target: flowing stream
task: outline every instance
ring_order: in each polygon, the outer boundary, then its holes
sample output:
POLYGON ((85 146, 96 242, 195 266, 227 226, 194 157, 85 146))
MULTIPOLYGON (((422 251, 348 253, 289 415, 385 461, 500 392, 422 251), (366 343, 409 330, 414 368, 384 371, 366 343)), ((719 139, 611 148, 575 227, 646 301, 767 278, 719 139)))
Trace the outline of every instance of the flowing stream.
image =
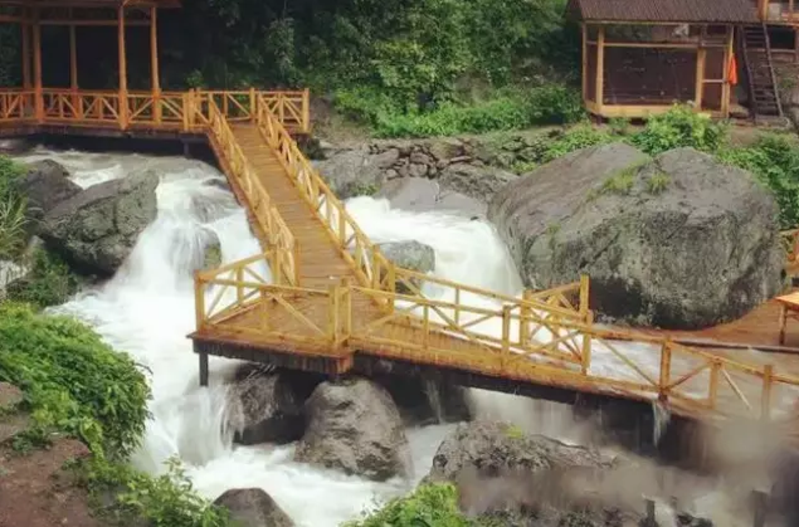
MULTIPOLYGON (((211 357, 211 387, 202 390, 198 384, 198 364, 187 336, 194 328, 194 305, 191 272, 201 263, 208 238, 218 237, 224 263, 254 255, 260 250, 248 227, 243 209, 237 205, 231 193, 219 185, 225 177, 206 163, 174 157, 154 157, 135 154, 96 154, 38 149, 22 158, 23 162, 51 158, 68 167, 76 184, 86 187, 141 170, 152 170, 160 175, 157 219, 143 232, 130 258, 112 280, 80 295, 53 311, 71 314, 91 324, 114 348, 128 352, 147 370, 153 393, 145 442, 133 460, 139 468, 155 473, 163 469, 163 461, 178 455, 199 492, 212 500, 229 488, 261 487, 301 526, 332 527, 353 518, 379 501, 408 492, 429 470, 433 456, 441 440, 456 425, 434 425, 407 430, 414 467, 412 481, 394 480, 379 484, 292 462, 293 446, 234 446, 227 422, 226 385, 238 365, 236 361, 211 357)), ((521 290, 521 282, 505 246, 487 223, 434 213, 411 213, 391 209, 385 201, 356 197, 347 206, 362 228, 376 242, 415 240, 435 248, 437 276, 514 296, 521 290)), ((578 441, 581 431, 574 426, 570 413, 548 404, 472 389, 472 400, 478 412, 512 420, 527 429, 578 441)))

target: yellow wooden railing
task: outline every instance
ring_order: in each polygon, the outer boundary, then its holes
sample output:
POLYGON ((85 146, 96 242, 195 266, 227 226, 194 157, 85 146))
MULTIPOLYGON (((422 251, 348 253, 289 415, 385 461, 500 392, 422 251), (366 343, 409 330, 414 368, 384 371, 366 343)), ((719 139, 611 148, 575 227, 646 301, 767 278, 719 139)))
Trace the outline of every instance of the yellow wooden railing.
POLYGON ((776 373, 771 365, 750 365, 648 335, 626 332, 620 336, 647 348, 637 355, 619 343, 620 334, 571 318, 553 317, 536 310, 497 302, 491 308, 372 289, 344 282, 324 290, 270 284, 250 271, 253 264, 271 264, 276 258, 269 252, 266 256, 256 257, 197 275, 197 329, 202 332, 219 328, 270 342, 289 342, 341 356, 375 350, 376 355, 523 381, 562 386, 590 392, 615 392, 632 398, 656 400, 695 415, 768 419, 778 414, 779 388, 799 388, 799 378, 776 373), (390 307, 383 316, 364 320, 352 303, 354 298, 381 296, 390 307), (391 338, 392 331, 381 331, 392 324, 416 328, 415 339, 399 341, 391 338), (270 306, 256 326, 242 321, 240 315, 249 309, 258 317, 263 307, 270 306), (437 337, 444 334, 469 343, 469 352, 437 337), (303 308, 313 304, 327 306, 323 317, 309 315, 303 308), (285 331, 287 319, 302 331, 285 331), (270 315, 283 323, 270 323, 270 315), (227 304, 220 301, 228 293, 227 304))
POLYGON ((0 90, 0 124, 11 122, 28 122, 42 124, 69 124, 73 126, 114 126, 123 130, 144 126, 155 129, 176 130, 187 132, 202 131, 203 124, 208 121, 212 103, 230 122, 250 120, 254 118, 257 101, 261 101, 271 109, 284 126, 295 132, 308 133, 310 129, 309 91, 229 91, 195 90, 184 92, 129 92, 125 96, 116 91, 56 89, 47 88, 38 93, 34 90, 0 90))
POLYGON ((256 172, 240 148, 227 120, 213 100, 209 100, 207 123, 208 134, 211 144, 232 184, 242 191, 247 202, 248 209, 255 219, 268 246, 276 249, 273 253, 274 258, 271 262, 276 283, 283 282, 299 286, 298 247, 293 235, 271 200, 256 172))

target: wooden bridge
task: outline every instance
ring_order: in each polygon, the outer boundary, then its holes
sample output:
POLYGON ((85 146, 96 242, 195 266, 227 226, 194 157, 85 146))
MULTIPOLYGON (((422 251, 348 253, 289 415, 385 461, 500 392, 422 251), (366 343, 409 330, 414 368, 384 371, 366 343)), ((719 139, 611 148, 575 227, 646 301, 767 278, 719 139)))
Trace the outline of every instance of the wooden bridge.
POLYGON ((743 362, 640 333, 610 331, 594 324, 589 304, 589 278, 546 291, 526 291, 517 299, 394 266, 366 236, 299 149, 290 132, 304 133, 309 129, 308 92, 206 91, 121 96, 117 93, 8 90, 0 93, 0 134, 17 135, 60 127, 63 132, 105 133, 111 131, 200 135, 207 137, 265 252, 196 276, 196 330, 191 336, 200 360, 201 384, 207 384, 209 354, 336 374, 352 371, 406 371, 432 369, 458 374, 463 383, 516 392, 520 386, 571 393, 588 393, 644 401, 658 401, 674 412, 701 419, 740 417, 775 420, 790 415, 799 387, 799 380, 767 364, 743 362))
POLYGON ((621 334, 595 326, 589 304, 589 278, 548 291, 527 291, 518 299, 402 269, 389 262, 365 235, 302 153, 290 133, 309 130, 308 92, 206 91, 154 94, 128 94, 47 90, 40 95, 24 90, 0 91, 0 134, 16 135, 61 127, 65 132, 103 133, 110 131, 206 135, 240 202, 247 208, 252 227, 265 253, 196 275, 196 332, 191 335, 200 358, 202 384, 207 383, 209 353, 335 374, 366 368, 436 368, 516 386, 520 384, 660 402, 676 412, 702 418, 738 416, 761 418, 785 416, 799 389, 799 379, 783 373, 768 364, 748 364, 658 338, 628 332, 621 334))

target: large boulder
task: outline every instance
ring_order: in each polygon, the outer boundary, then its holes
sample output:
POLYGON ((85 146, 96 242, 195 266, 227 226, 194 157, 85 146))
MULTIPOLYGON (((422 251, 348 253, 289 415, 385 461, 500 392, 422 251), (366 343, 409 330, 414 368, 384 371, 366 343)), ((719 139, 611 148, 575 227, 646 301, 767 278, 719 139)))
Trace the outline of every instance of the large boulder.
POLYGON ((49 248, 59 253, 79 270, 100 275, 112 275, 121 265, 131 252, 141 232, 155 219, 157 212, 156 188, 159 182, 159 176, 150 170, 93 186, 60 203, 45 215, 42 225, 41 236, 49 248))
POLYGON ((245 445, 264 443, 284 444, 298 440, 302 437, 305 427, 304 404, 321 379, 312 374, 282 370, 264 373, 249 366, 237 371, 236 385, 229 393, 233 404, 238 404, 239 414, 238 431, 233 438, 235 442, 245 445))
POLYGON ((486 206, 485 202, 445 188, 437 181, 432 179, 419 177, 406 177, 387 181, 375 196, 388 199, 393 208, 417 212, 429 212, 434 211, 461 216, 474 217, 485 216, 486 206))
POLYGON ((580 150, 546 165, 507 186, 494 197, 487 213, 508 245, 526 284, 539 289, 574 281, 583 273, 589 274, 592 281, 592 307, 605 316, 638 324, 673 328, 694 329, 736 319, 780 290, 783 256, 780 250, 777 217, 778 209, 770 193, 746 171, 719 163, 713 157, 688 148, 675 149, 653 159, 629 145, 618 143, 580 150))
POLYGON ((409 449, 400 413, 386 390, 378 385, 366 379, 352 378, 335 383, 326 381, 318 386, 306 404, 307 422, 306 431, 295 452, 295 460, 362 476, 377 481, 384 481, 395 476, 407 476, 410 471, 409 449))
POLYGON ((485 203, 489 203, 494 194, 519 177, 514 174, 500 169, 487 166, 477 166, 465 163, 458 163, 449 165, 441 171, 438 180, 443 187, 485 203))
POLYGON ((215 505, 226 508, 230 513, 230 518, 237 526, 244 527, 293 527, 295 522, 284 512, 269 494, 259 488, 248 488, 246 489, 231 489, 225 492, 214 501, 215 505))
MULTIPOLYGON (((557 527, 568 525, 595 527, 635 525, 642 515, 623 500, 615 500, 603 489, 614 470, 622 469, 623 464, 583 447, 571 446, 543 436, 526 434, 519 428, 508 423, 477 421, 466 424, 462 424, 441 443, 434 457, 432 467, 426 482, 451 482, 458 487, 462 509, 469 514, 501 521, 505 525, 539 525, 543 527, 557 527)), ((640 501, 640 495, 636 491, 635 498, 640 501)))
POLYGON ((69 179, 70 174, 61 164, 49 159, 28 164, 27 173, 16 182, 16 189, 21 195, 26 197, 28 205, 27 210, 28 217, 35 222, 40 221, 45 215, 59 204, 75 196, 81 192, 81 187, 69 179))
POLYGON ((316 168, 335 194, 341 199, 345 199, 359 195, 370 195, 376 193, 386 180, 386 171, 397 159, 399 155, 398 151, 391 150, 379 155, 371 155, 366 147, 345 151, 326 160, 315 163, 316 168))
POLYGON ((429 246, 413 240, 409 241, 395 242, 388 242, 377 245, 383 255, 397 266, 422 273, 427 273, 435 270, 435 252, 433 248, 429 246))
POLYGON ((467 421, 471 419, 472 414, 468 399, 468 392, 464 387, 450 383, 436 376, 415 376, 384 374, 373 372, 370 378, 386 388, 397 406, 404 421, 411 426, 429 424, 467 421))

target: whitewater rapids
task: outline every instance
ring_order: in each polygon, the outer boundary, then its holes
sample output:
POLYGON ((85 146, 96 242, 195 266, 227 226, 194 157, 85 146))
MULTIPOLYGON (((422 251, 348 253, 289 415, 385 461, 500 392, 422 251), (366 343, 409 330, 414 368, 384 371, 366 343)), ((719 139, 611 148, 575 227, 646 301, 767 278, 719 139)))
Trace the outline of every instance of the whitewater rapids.
MULTIPOLYGON (((413 462, 413 476, 407 481, 396 479, 381 484, 292 462, 294 445, 235 446, 232 442, 233 430, 229 429, 226 387, 239 363, 232 360, 210 357, 210 388, 199 388, 197 360, 186 337, 194 328, 194 303, 191 271, 203 260, 203 250, 210 236, 219 239, 224 264, 259 253, 259 247, 248 226, 244 210, 236 203, 231 193, 223 188, 224 176, 206 163, 175 157, 155 157, 142 155, 51 151, 40 148, 19 159, 30 162, 50 157, 70 170, 72 180, 84 188, 142 170, 152 170, 159 174, 157 218, 142 234, 130 257, 111 280, 79 295, 51 311, 74 315, 92 326, 112 347, 128 353, 145 369, 152 388, 151 414, 143 445, 133 458, 134 465, 153 474, 164 470, 163 462, 175 455, 182 460, 198 493, 212 500, 230 488, 258 487, 266 490, 300 527, 336 527, 394 496, 406 494, 428 473, 436 448, 455 425, 434 425, 407 430, 413 462)), ((516 297, 521 291, 521 280, 504 245, 488 223, 437 213, 412 213, 391 209, 386 201, 362 197, 348 201, 347 208, 368 236, 376 243, 415 240, 435 248, 436 276, 516 297)), ((578 443, 585 431, 573 423, 570 412, 552 404, 477 390, 469 391, 477 414, 514 421, 529 432, 538 432, 578 443)))

